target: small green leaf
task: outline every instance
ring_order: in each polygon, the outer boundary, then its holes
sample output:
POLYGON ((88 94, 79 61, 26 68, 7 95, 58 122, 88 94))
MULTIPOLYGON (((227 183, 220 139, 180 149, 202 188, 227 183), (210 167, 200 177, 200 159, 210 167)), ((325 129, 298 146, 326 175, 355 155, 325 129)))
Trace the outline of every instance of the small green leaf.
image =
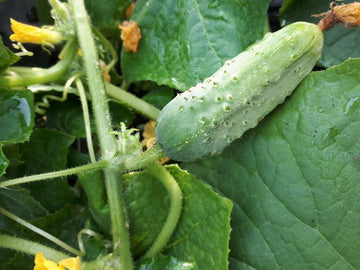
POLYGON ((160 256, 152 258, 142 261, 140 266, 136 267, 137 270, 159 270, 157 269, 166 270, 189 270, 194 268, 193 264, 180 261, 173 257, 160 255, 160 256))
POLYGON ((27 141, 33 129, 34 123, 34 117, 33 94, 29 91, 12 90, 4 89, 0 89, 0 142, 5 143, 14 143, 27 141))
POLYGON ((16 55, 6 47, 5 47, 3 43, 0 35, 0 74, 5 70, 11 65, 17 62, 20 58, 20 57, 16 55))
MULTIPOLYGON (((193 176, 173 165, 166 167, 179 184, 183 194, 183 210, 178 224, 167 246, 164 250, 164 254, 172 256, 182 261, 192 263, 200 269, 227 269, 228 244, 230 231, 229 219, 232 206, 231 202, 212 191, 210 187, 199 181, 193 176)), ((126 190, 126 196, 129 213, 131 238, 135 249, 135 254, 139 254, 138 249, 141 247, 141 251, 155 239, 167 215, 169 200, 167 194, 160 181, 151 177, 144 172, 140 173, 125 175, 125 179, 128 183, 126 190)))
POLYGON ((360 239, 360 227, 355 225, 360 223, 360 184, 360 165, 358 161, 360 154, 360 59, 355 59, 325 71, 312 73, 302 82, 290 99, 262 121, 256 128, 249 131, 240 139, 236 141, 220 155, 210 159, 185 165, 185 168, 210 184, 234 202, 235 206, 232 215, 232 232, 230 244, 230 269, 360 269, 360 247, 356 239, 360 239))
POLYGON ((222 66, 226 60, 230 59, 245 49, 251 44, 263 36, 264 28, 269 0, 252 1, 248 0, 236 1, 229 0, 223 1, 212 1, 169 0, 165 2, 160 0, 138 1, 130 19, 136 21, 140 28, 142 37, 140 41, 137 53, 122 51, 121 63, 123 72, 127 81, 131 82, 143 80, 153 80, 159 85, 166 85, 181 90, 186 90, 198 82, 209 76, 222 66))
MULTIPOLYGON (((329 67, 340 64, 349 57, 354 58, 360 56, 360 50, 358 38, 360 32, 360 28, 358 27, 350 29, 342 25, 337 25, 333 28, 324 32, 324 43, 322 56, 319 63, 325 67, 329 67)), ((299 21, 307 21, 317 24, 321 18, 318 18, 311 16, 325 12, 329 10, 329 1, 319 1, 307 0, 301 1, 285 0, 284 5, 281 11, 281 24, 284 25, 299 21)), ((354 1, 346 0, 345 1, 341 1, 341 3, 350 3, 354 1)))

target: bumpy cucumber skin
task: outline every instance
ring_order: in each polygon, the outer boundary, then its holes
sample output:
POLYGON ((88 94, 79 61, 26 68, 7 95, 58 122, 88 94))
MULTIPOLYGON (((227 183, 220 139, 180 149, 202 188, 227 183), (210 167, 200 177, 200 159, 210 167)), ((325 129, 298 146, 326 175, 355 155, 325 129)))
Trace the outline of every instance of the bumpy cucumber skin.
POLYGON ((314 24, 303 22, 298 22, 289 25, 276 32, 265 35, 265 37, 231 60, 225 62, 224 66, 203 82, 176 97, 164 107, 158 118, 155 132, 158 143, 162 146, 167 156, 173 160, 182 161, 192 161, 219 153, 234 140, 242 136, 245 131, 256 126, 260 120, 270 112, 287 97, 313 68, 320 57, 323 43, 323 32, 314 24))

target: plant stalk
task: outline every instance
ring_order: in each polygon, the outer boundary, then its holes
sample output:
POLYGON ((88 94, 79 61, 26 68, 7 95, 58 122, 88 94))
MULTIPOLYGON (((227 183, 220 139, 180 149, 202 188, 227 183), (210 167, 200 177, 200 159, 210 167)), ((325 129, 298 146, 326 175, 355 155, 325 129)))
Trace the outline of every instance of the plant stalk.
POLYGON ((105 89, 108 96, 113 98, 115 99, 121 103, 126 105, 130 107, 136 111, 153 120, 156 120, 159 115, 160 111, 158 108, 133 95, 120 88, 108 83, 106 83, 106 89, 105 89))
POLYGON ((102 158, 112 163, 112 166, 104 170, 105 182, 106 187, 111 219, 113 239, 113 255, 119 261, 113 263, 113 269, 129 270, 133 269, 132 260, 130 250, 130 244, 126 218, 125 205, 122 193, 121 172, 116 164, 114 164, 114 156, 117 150, 117 144, 114 137, 111 134, 111 122, 107 97, 105 91, 105 86, 99 65, 99 61, 89 20, 83 0, 70 0, 70 5, 75 14, 74 15, 75 26, 79 44, 82 51, 84 64, 86 72, 90 92, 92 99, 93 110, 96 126, 97 133, 99 140, 102 158))
POLYGON ((38 181, 55 178, 60 177, 62 177, 92 170, 100 169, 108 167, 108 162, 104 160, 102 160, 95 163, 88 164, 68 169, 52 172, 46 173, 27 176, 0 182, 0 188, 9 187, 15 185, 23 184, 38 181))
POLYGON ((155 256, 159 254, 166 244, 170 238, 179 220, 182 208, 182 193, 180 188, 178 184, 174 178, 166 169, 158 163, 154 161, 153 166, 148 166, 145 171, 149 173, 154 177, 160 180, 168 192, 170 197, 170 202, 169 213, 158 236, 144 256, 144 258, 150 258, 155 256))
POLYGON ((36 255, 36 254, 39 250, 45 257, 50 259, 54 261, 60 261, 67 258, 71 257, 61 252, 48 247, 41 244, 20 238, 4 234, 0 234, 0 247, 2 248, 6 248, 26 253, 32 255, 36 255))
POLYGON ((73 254, 76 256, 80 256, 80 251, 79 251, 57 238, 43 230, 22 219, 3 208, 1 206, 0 209, 0 214, 2 214, 15 221, 25 227, 40 235, 45 238, 46 238, 64 249, 73 254))
POLYGON ((35 84, 39 84, 51 82, 58 80, 68 69, 68 68, 76 54, 77 50, 76 42, 72 38, 65 46, 62 52, 63 58, 57 63, 53 66, 47 69, 39 68, 12 67, 9 67, 7 71, 11 75, 0 76, 0 87, 16 87, 27 86, 35 84), (19 71, 19 74, 16 72, 19 71))

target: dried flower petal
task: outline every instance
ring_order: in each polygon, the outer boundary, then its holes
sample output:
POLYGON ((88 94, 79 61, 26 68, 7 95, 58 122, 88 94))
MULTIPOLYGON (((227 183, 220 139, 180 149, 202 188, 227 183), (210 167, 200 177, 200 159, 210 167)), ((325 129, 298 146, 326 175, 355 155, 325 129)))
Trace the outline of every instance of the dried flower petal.
MULTIPOLYGON (((144 127, 143 138, 144 138, 141 143, 142 143, 142 146, 146 147, 148 151, 156 142, 155 130, 155 126, 156 122, 154 121, 150 121, 146 123, 144 127)), ((161 164, 163 164, 169 161, 170 159, 167 157, 165 157, 159 160, 160 165, 161 164)))
POLYGON ((354 2, 346 5, 338 5, 334 6, 332 10, 334 14, 341 23, 348 27, 353 27, 357 25, 360 25, 360 3, 358 2, 354 2))
MULTIPOLYGON (((111 77, 108 70, 107 71, 103 71, 102 74, 105 82, 106 82, 110 83, 111 81, 111 77)), ((106 67, 106 65, 104 61, 100 60, 100 66, 101 70, 104 70, 106 67)))
POLYGON ((135 6, 136 2, 132 2, 130 6, 127 8, 126 13, 126 18, 129 19, 135 6))
POLYGON ((313 15, 315 17, 322 17, 318 24, 321 30, 324 31, 331 29, 334 25, 340 23, 349 28, 354 27, 357 25, 360 25, 360 2, 355 2, 348 4, 337 5, 333 1, 330 5, 330 10, 321 14, 313 15))
POLYGON ((136 53, 137 51, 138 45, 141 38, 141 34, 140 29, 135 21, 124 21, 119 27, 121 30, 121 39, 123 40, 123 44, 127 52, 132 52, 136 53))

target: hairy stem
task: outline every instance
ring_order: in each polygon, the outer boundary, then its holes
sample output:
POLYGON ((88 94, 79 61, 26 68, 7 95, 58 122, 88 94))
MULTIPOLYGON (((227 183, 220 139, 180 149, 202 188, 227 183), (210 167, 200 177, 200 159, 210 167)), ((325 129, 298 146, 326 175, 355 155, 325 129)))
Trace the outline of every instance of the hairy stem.
POLYGON ((51 248, 38 243, 27 240, 20 238, 4 234, 0 234, 0 247, 2 248, 6 248, 26 253, 31 255, 35 255, 38 251, 42 253, 45 257, 50 259, 54 261, 60 261, 64 259, 69 258, 69 256, 59 251, 55 250, 51 248))
POLYGON ((165 246, 172 234, 178 222, 181 213, 182 203, 182 194, 181 190, 176 181, 170 173, 162 166, 156 162, 152 166, 148 166, 146 171, 150 173, 154 177, 160 180, 168 192, 170 196, 170 204, 169 213, 163 226, 158 236, 152 245, 144 256, 144 258, 148 258, 158 255, 165 246))
POLYGON ((68 69, 68 68, 76 54, 77 50, 76 41, 73 39, 67 43, 62 52, 63 58, 59 61, 53 66, 47 69, 37 68, 13 67, 8 68, 7 73, 9 75, 0 76, 0 87, 14 87, 27 86, 35 84, 39 84, 51 82, 58 80, 68 69))
POLYGON ((82 106, 83 115, 86 134, 86 140, 89 154, 91 162, 94 163, 96 162, 95 152, 94 150, 92 138, 90 121, 90 117, 89 112, 85 90, 82 83, 80 79, 76 79, 76 84, 79 94, 82 106))
POLYGON ((160 145, 156 143, 154 146, 145 152, 138 156, 133 156, 129 159, 125 160, 124 163, 125 171, 134 171, 145 168, 152 165, 155 162, 160 159, 165 157, 165 154, 163 150, 160 145))
POLYGON ((17 222, 27 228, 49 240, 66 250, 71 253, 77 256, 81 255, 80 254, 80 251, 79 251, 57 238, 43 230, 20 218, 5 209, 1 207, 0 208, 0 213, 17 222))
POLYGON ((111 84, 107 83, 106 84, 106 89, 105 89, 108 96, 113 98, 121 103, 122 103, 132 108, 138 112, 151 119, 156 120, 160 112, 161 111, 152 105, 122 89, 111 84))
POLYGON ((15 185, 27 183, 54 178, 67 176, 84 172, 91 170, 100 169, 108 167, 109 163, 107 161, 103 160, 95 163, 88 164, 76 167, 58 171, 28 176, 18 178, 0 182, 0 188, 3 187, 9 187, 15 185))
MULTIPOLYGON (((117 150, 117 144, 114 137, 111 134, 111 122, 108 103, 105 91, 105 86, 99 65, 99 61, 88 17, 83 0, 70 0, 71 9, 77 12, 74 17, 77 35, 80 47, 82 51, 84 63, 92 101, 97 133, 99 140, 102 158, 110 162, 114 162, 113 158, 117 150)), ((122 194, 121 173, 115 163, 111 166, 104 170, 105 180, 112 227, 113 245, 113 254, 118 261, 113 263, 113 269, 117 269, 128 270, 133 269, 132 260, 130 250, 130 244, 128 232, 124 200, 122 194)))

